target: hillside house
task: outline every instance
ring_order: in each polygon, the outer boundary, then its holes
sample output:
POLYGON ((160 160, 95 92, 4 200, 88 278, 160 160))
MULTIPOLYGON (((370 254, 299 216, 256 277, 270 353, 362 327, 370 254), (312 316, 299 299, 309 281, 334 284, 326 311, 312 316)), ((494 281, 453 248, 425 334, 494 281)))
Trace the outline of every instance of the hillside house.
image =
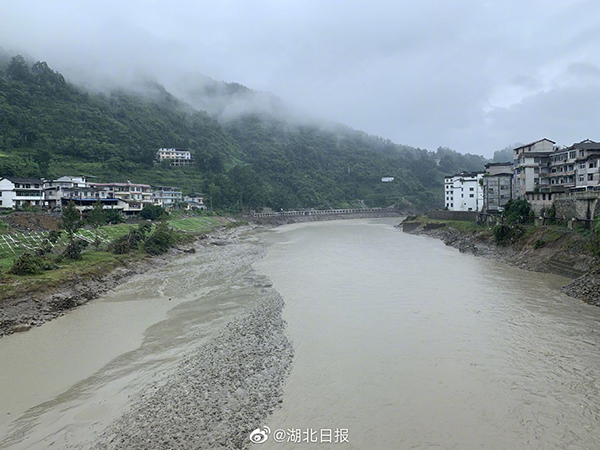
POLYGON ((171 208, 175 206, 178 202, 183 202, 183 194, 181 188, 177 187, 169 186, 154 186, 152 189, 152 196, 151 196, 153 204, 156 205, 167 208, 171 208))
POLYGON ((10 209, 28 206, 43 207, 44 203, 42 180, 35 178, 3 177, 0 180, 0 208, 5 209, 10 209))
POLYGON ((193 158, 190 151, 184 149, 168 148, 162 148, 157 151, 156 155, 157 161, 169 161, 169 166, 186 166, 194 164, 193 158))
POLYGON ((200 193, 192 193, 185 196, 184 199, 185 203, 187 204, 186 209, 197 209, 206 210, 207 208, 204 202, 205 195, 200 193))

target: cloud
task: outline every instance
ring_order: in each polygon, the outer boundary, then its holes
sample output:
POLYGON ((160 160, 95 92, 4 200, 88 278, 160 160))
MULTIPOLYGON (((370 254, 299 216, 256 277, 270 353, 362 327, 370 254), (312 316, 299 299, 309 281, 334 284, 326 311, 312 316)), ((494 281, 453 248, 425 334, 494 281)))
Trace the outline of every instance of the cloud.
MULTIPOLYGON (((512 142, 534 140, 544 135, 563 144, 594 135, 599 104, 587 100, 596 96, 600 63, 600 2, 585 0, 547 0, 484 2, 477 0, 367 1, 351 0, 225 0, 217 2, 202 0, 145 0, 89 2, 77 0, 3 0, 0 45, 10 51, 16 49, 27 52, 78 81, 91 85, 110 85, 108 79, 130 84, 142 74, 176 90, 181 77, 200 72, 216 79, 241 83, 251 88, 275 94, 289 104, 315 116, 342 123, 401 143, 434 149, 439 145, 488 155, 512 142), (564 111, 576 104, 576 113, 564 111)), ((233 105, 236 111, 245 105, 233 105)))

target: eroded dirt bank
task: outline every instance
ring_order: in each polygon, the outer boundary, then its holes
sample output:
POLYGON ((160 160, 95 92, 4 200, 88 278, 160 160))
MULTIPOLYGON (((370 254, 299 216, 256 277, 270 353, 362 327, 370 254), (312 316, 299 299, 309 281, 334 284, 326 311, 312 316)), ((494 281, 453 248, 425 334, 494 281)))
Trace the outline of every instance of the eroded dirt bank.
POLYGON ((600 307, 600 268, 597 267, 600 261, 590 248, 590 238, 568 230, 558 230, 541 227, 532 228, 521 237, 501 246, 495 244, 490 230, 486 229, 471 231, 460 230, 442 222, 431 222, 423 223, 410 218, 398 225, 405 233, 433 237, 441 240, 447 245, 457 248, 460 252, 497 260, 527 270, 546 273, 552 273, 573 279, 573 282, 563 287, 563 291, 568 295, 600 307))
POLYGON ((124 262, 124 265, 106 273, 99 273, 67 281, 59 286, 46 288, 42 291, 26 293, 1 300, 0 305, 0 337, 16 332, 22 332, 60 316, 79 306, 83 305, 116 287, 133 276, 164 265, 169 261, 185 253, 200 250, 203 246, 214 245, 224 245, 236 238, 242 231, 248 231, 252 227, 244 226, 239 228, 218 230, 203 237, 199 240, 171 250, 164 255, 124 262))

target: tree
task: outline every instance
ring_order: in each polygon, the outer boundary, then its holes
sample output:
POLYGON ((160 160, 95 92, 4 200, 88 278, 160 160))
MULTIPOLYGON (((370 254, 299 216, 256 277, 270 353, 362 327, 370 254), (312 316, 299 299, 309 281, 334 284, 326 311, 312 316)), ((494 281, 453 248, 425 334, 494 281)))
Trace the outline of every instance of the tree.
POLYGON ((49 166, 51 161, 51 156, 49 152, 45 150, 39 150, 33 159, 38 164, 40 176, 43 178, 47 177, 48 175, 49 166))
POLYGON ((77 260, 81 259, 81 252, 82 246, 75 239, 75 232, 82 226, 81 215, 77 209, 74 202, 70 201, 67 206, 63 211, 61 224, 61 228, 65 230, 67 234, 69 242, 66 249, 65 248, 64 256, 70 259, 77 260))
POLYGON ((147 220, 157 220, 161 218, 167 214, 164 208, 158 205, 152 205, 146 204, 140 213, 140 217, 147 220))
POLYGON ((10 62, 6 70, 6 75, 11 78, 20 81, 31 81, 32 77, 29 66, 22 55, 17 55, 12 57, 10 62))
POLYGON ((106 213, 106 219, 107 223, 113 224, 117 224, 125 222, 125 218, 123 216, 120 211, 113 209, 109 209, 106 213))
POLYGON ((98 199, 93 206, 92 210, 88 212, 88 221, 94 228, 95 235, 94 244, 97 251, 100 245, 99 234, 99 227, 107 223, 107 215, 104 209, 104 205, 100 199, 98 199))
POLYGON ((518 200, 509 200, 505 206, 505 208, 502 214, 506 220, 508 224, 521 224, 531 220, 532 216, 532 211, 528 202, 522 198, 518 200))

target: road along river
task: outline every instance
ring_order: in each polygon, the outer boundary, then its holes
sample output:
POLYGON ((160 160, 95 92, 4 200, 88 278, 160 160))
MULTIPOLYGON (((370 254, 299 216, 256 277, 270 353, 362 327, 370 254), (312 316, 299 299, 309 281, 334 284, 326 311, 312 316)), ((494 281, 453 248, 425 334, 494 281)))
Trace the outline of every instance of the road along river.
POLYGON ((8 336, 0 340, 0 448, 240 448, 351 448, 355 449, 452 448, 551 448, 600 449, 600 309, 562 295, 559 288, 568 281, 557 276, 527 272, 496 262, 462 254, 434 239, 404 234, 394 226, 399 219, 372 219, 299 224, 246 233, 222 246, 205 246, 158 269, 133 278, 108 295, 29 332, 8 336), (268 426, 271 432, 264 444, 249 444, 248 435, 258 426, 268 426), (298 436, 313 443, 292 442, 298 436))

